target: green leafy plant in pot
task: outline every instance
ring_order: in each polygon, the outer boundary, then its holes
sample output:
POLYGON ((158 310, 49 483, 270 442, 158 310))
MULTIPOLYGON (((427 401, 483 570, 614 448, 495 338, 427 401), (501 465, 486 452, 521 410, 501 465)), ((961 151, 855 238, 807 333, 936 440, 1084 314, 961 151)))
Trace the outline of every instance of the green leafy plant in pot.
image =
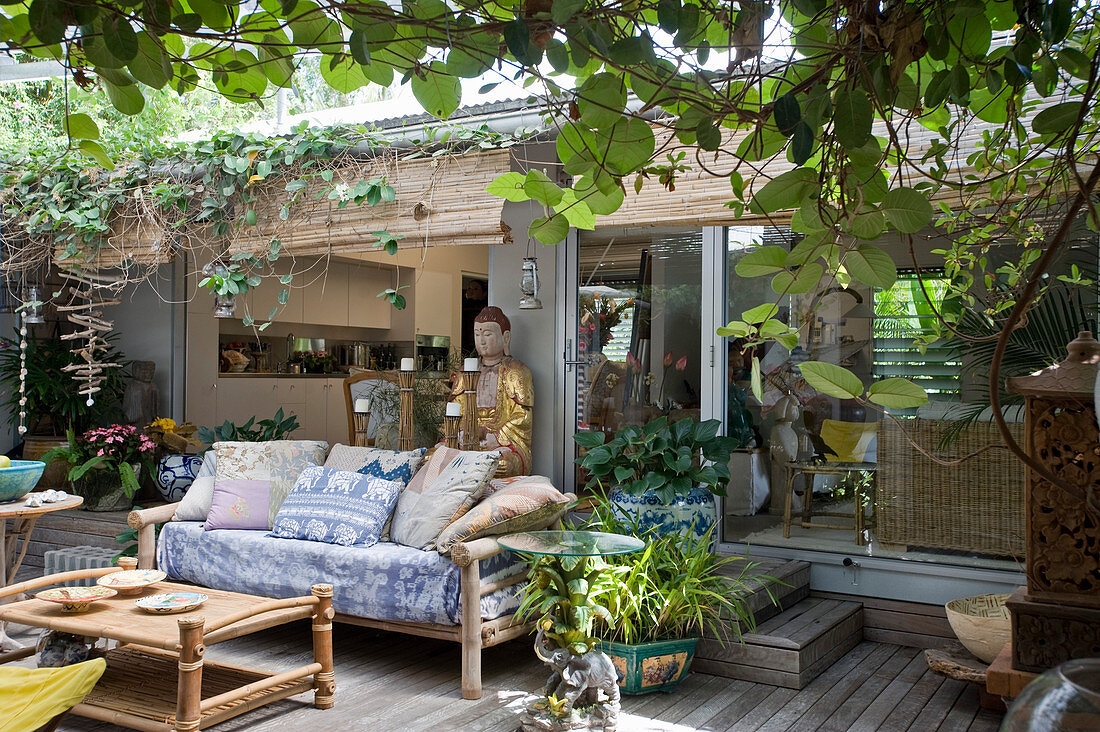
POLYGON ((138 476, 143 468, 149 475, 153 475, 153 457, 156 447, 154 442, 132 425, 113 424, 109 426, 89 430, 78 436, 70 430, 68 434, 68 444, 50 450, 43 458, 46 462, 55 459, 63 460, 70 465, 68 476, 74 492, 84 498, 83 508, 92 511, 107 511, 128 509, 139 486, 138 476))
POLYGON ((614 623, 598 622, 591 632, 601 639, 600 647, 619 670, 621 691, 629 695, 672 690, 689 673, 697 644, 703 634, 723 644, 730 640, 740 641, 743 633, 755 631, 754 614, 744 599, 759 586, 775 601, 768 584, 778 581, 756 570, 757 565, 737 557, 720 557, 711 551, 711 528, 699 539, 673 533, 641 532, 637 523, 620 522, 607 498, 598 497, 589 529, 639 535, 646 543, 645 549, 635 554, 604 557, 590 595, 608 611, 598 619, 614 618, 614 623))
POLYGON ((672 423, 662 416, 641 427, 631 425, 619 429, 609 441, 603 432, 576 433, 574 441, 587 451, 576 462, 591 475, 585 487, 610 489, 610 500, 622 518, 628 518, 638 524, 642 531, 675 532, 700 538, 708 534, 717 521, 714 495, 725 495, 730 476, 728 465, 732 451, 741 445, 739 439, 717 435, 722 424, 717 420, 696 421, 688 417, 672 423))

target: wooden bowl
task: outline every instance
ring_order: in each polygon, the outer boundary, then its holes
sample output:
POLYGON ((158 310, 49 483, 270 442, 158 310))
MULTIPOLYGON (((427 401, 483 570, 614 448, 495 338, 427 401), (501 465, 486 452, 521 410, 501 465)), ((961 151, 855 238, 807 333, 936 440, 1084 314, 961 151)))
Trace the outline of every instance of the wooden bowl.
POLYGON ((80 613, 86 611, 94 601, 113 597, 117 594, 116 590, 99 586, 89 587, 61 587, 40 591, 35 595, 36 599, 62 604, 62 612, 71 613, 80 613))
POLYGON ((945 606, 947 617, 952 629, 965 648, 976 657, 986 663, 992 663, 1010 639, 1011 625, 1009 612, 1005 604, 1009 594, 986 594, 949 601, 945 606))

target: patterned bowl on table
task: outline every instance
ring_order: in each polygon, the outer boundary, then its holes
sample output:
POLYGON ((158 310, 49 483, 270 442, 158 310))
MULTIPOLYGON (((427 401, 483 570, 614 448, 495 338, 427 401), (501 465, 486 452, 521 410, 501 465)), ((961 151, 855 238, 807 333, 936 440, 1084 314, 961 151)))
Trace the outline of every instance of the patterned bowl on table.
POLYGON ((136 600, 135 605, 144 611, 156 614, 166 614, 187 612, 198 607, 208 599, 207 595, 201 593, 185 592, 173 592, 153 595, 136 600))
POLYGON ((36 593, 35 598, 42 600, 62 604, 62 612, 73 613, 85 612, 93 602, 115 596, 118 591, 106 587, 96 586, 88 587, 63 587, 44 590, 36 593))
POLYGON ((165 579, 167 575, 162 570, 146 569, 136 569, 134 570, 124 570, 102 576, 97 579, 97 585, 110 588, 116 590, 119 595, 133 595, 138 594, 147 587, 165 579))
POLYGON ((11 502, 21 499, 35 487, 42 475, 46 467, 46 463, 34 460, 12 460, 10 467, 0 468, 0 503, 11 502))
POLYGON ((156 478, 157 489, 161 496, 168 502, 178 502, 182 499, 193 482, 203 462, 203 458, 198 456, 179 454, 170 454, 162 457, 158 464, 156 478))

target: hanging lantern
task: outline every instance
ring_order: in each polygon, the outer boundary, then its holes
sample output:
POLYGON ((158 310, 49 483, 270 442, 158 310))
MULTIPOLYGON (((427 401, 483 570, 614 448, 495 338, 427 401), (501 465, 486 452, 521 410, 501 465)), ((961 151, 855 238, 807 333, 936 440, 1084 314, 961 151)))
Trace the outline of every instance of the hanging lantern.
POLYGON ((538 297, 539 284, 537 258, 529 256, 524 258, 522 268, 522 274, 520 288, 523 294, 519 304, 519 309, 526 310, 533 310, 542 309, 543 305, 538 297))
MULTIPOLYGON (((222 294, 214 292, 214 305, 213 314, 215 318, 224 319, 235 318, 237 305, 236 296, 232 294, 222 294)), ((216 275, 220 277, 224 277, 228 274, 228 270, 221 261, 215 260, 204 266, 202 272, 207 278, 216 275)))
POLYGON ((33 284, 24 288, 22 295, 23 306, 22 310, 23 322, 27 324, 40 324, 45 322, 43 312, 43 303, 41 299, 41 290, 39 286, 33 284))

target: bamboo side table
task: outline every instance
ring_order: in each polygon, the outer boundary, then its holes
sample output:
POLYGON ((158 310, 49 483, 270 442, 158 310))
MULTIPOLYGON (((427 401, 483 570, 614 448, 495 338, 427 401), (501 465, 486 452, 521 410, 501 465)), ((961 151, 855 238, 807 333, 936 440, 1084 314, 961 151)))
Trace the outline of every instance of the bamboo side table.
MULTIPOLYGON (((114 640, 122 644, 106 654, 107 670, 87 698, 71 710, 73 714, 133 729, 161 732, 194 732, 275 701, 313 690, 315 708, 326 709, 333 707, 335 683, 332 638, 332 585, 314 584, 310 596, 275 600, 160 581, 144 590, 141 596, 167 592, 201 591, 210 598, 192 613, 183 615, 148 614, 134 606, 135 595, 119 596, 95 602, 87 613, 63 613, 58 605, 33 598, 0 607, 0 620, 81 635, 114 640), (277 674, 205 659, 208 648, 221 642, 304 618, 312 618, 314 662, 277 674)), ((14 585, 0 594, 16 594, 68 580, 97 577, 119 571, 117 567, 61 573, 14 585)), ((0 656, 3 663, 23 653, 0 656)))

